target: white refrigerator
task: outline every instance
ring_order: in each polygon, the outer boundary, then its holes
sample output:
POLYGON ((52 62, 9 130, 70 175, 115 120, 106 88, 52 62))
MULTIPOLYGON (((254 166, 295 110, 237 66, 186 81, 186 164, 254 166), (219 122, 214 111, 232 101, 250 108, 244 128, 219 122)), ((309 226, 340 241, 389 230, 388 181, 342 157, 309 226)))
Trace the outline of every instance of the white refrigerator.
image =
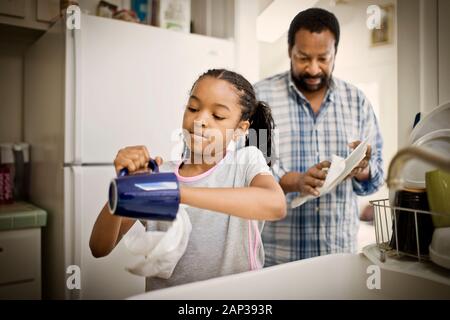
POLYGON ((92 256, 89 247, 89 237, 96 218, 106 201, 109 182, 115 175, 112 162, 119 149, 131 145, 146 145, 152 155, 161 155, 166 159, 176 158, 180 143, 175 131, 181 127, 182 116, 190 88, 197 77, 209 68, 233 68, 235 59, 233 41, 171 31, 144 25, 86 15, 82 15, 80 29, 68 31, 64 20, 58 22, 26 51, 24 66, 24 115, 25 139, 31 146, 31 201, 48 211, 48 225, 43 231, 43 297, 55 299, 122 299, 145 291, 145 279, 126 272, 124 268, 136 259, 120 243, 108 257, 97 259, 92 256), (80 278, 74 278, 77 272, 68 266, 79 266, 80 278), (77 280, 80 280, 81 288, 76 290, 77 280))

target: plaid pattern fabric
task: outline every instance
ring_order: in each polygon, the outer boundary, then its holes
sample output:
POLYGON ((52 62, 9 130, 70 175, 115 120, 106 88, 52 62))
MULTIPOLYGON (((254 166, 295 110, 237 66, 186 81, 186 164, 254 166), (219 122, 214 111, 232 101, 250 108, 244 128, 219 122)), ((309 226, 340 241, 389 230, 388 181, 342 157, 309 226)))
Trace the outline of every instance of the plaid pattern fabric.
MULTIPOLYGON (((370 180, 361 183, 354 179, 347 179, 329 193, 293 209, 288 209, 287 217, 282 221, 266 222, 263 232, 263 240, 266 256, 266 266, 273 265, 326 254, 356 251, 356 239, 359 226, 359 215, 357 203, 357 195, 367 195, 376 191, 383 183, 382 139, 375 114, 370 103, 358 88, 334 77, 319 112, 315 116, 309 103, 301 92, 293 84, 290 71, 263 80, 255 85, 258 99, 267 102, 271 108, 277 129, 275 136, 275 149, 273 173, 278 180, 286 173, 291 171, 304 172, 312 166, 324 160, 330 160, 333 153, 344 158, 352 152, 347 143, 357 140, 369 139, 372 147, 372 154, 370 162, 370 180)), ((289 204, 299 193, 291 193, 286 195, 289 204)))

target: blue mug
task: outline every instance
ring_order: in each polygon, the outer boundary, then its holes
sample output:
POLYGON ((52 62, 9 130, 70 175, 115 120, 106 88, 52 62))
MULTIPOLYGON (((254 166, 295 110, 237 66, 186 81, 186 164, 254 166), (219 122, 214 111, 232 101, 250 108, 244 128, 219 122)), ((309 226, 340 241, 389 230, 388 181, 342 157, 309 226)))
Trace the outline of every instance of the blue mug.
POLYGON ((175 219, 178 211, 180 200, 180 192, 178 179, 174 173, 159 173, 159 168, 154 160, 150 160, 148 167, 152 170, 152 173, 142 173, 129 176, 126 168, 121 170, 118 177, 112 180, 109 187, 109 197, 108 204, 110 212, 115 215, 137 219, 156 220, 167 220, 171 221, 175 219))

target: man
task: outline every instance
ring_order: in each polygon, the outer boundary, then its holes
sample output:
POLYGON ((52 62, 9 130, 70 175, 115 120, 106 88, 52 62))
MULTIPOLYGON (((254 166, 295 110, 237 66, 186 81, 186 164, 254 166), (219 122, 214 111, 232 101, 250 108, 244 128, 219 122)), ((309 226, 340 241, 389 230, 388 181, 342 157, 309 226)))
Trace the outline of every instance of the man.
POLYGON ((361 91, 354 86, 332 76, 339 39, 339 23, 333 14, 323 9, 313 8, 299 13, 291 23, 288 34, 288 51, 291 63, 290 71, 263 80, 255 85, 258 99, 267 102, 271 108, 278 131, 278 151, 275 156, 273 171, 285 193, 289 204, 298 195, 319 195, 318 188, 324 183, 332 154, 345 158, 360 142, 369 139, 369 145, 365 157, 345 180, 331 192, 309 201, 299 207, 288 210, 287 218, 281 221, 266 223, 263 233, 263 240, 266 253, 266 266, 327 254, 343 252, 355 252, 357 234, 359 226, 357 195, 367 195, 376 191, 383 183, 382 140, 376 118, 370 103, 361 91))

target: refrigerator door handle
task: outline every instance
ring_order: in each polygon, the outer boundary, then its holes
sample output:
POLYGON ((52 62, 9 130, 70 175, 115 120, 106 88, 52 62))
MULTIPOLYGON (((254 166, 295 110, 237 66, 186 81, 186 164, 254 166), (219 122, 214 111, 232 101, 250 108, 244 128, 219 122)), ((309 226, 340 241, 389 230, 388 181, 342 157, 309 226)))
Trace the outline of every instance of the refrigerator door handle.
POLYGON ((80 268, 80 272, 81 278, 80 282, 81 284, 80 290, 71 290, 71 299, 81 299, 81 292, 80 292, 83 288, 83 270, 81 269, 82 263, 82 228, 82 215, 83 213, 81 209, 83 207, 82 184, 83 186, 83 169, 79 166, 73 166, 69 168, 71 169, 73 178, 72 183, 72 191, 73 199, 72 206, 73 238, 73 253, 72 258, 73 256, 74 265, 80 268))
POLYGON ((73 196, 74 204, 73 202, 74 226, 74 260, 76 265, 81 266, 81 257, 82 227, 82 214, 81 210, 83 202, 82 195, 82 182, 83 177, 82 172, 82 168, 77 166, 71 167, 73 173, 73 192, 74 198, 73 196))
POLYGON ((81 166, 69 166, 64 169, 65 171, 64 191, 65 195, 64 213, 65 215, 64 219, 65 223, 64 228, 65 260, 65 271, 66 275, 65 292, 66 299, 80 299, 80 290, 69 289, 69 267, 73 268, 75 266, 80 268, 81 276, 82 281, 82 272, 81 267, 82 263, 81 259, 82 231, 82 221, 81 210, 83 201, 82 190, 83 175, 81 166))
POLYGON ((81 29, 73 29, 74 37, 73 36, 74 46, 74 63, 75 71, 74 73, 75 77, 74 81, 75 87, 75 127, 74 125, 75 133, 75 160, 78 164, 82 162, 82 138, 83 126, 82 115, 83 103, 82 86, 83 82, 82 73, 82 44, 81 29))
POLYGON ((67 77, 66 89, 67 93, 67 112, 66 121, 68 121, 66 130, 68 142, 67 150, 66 162, 79 164, 83 162, 83 157, 82 153, 83 147, 83 141, 82 137, 83 129, 83 87, 82 66, 83 60, 82 56, 83 52, 82 47, 82 29, 73 29, 71 30, 66 30, 66 38, 67 54, 66 59, 67 63, 66 67, 67 77))

